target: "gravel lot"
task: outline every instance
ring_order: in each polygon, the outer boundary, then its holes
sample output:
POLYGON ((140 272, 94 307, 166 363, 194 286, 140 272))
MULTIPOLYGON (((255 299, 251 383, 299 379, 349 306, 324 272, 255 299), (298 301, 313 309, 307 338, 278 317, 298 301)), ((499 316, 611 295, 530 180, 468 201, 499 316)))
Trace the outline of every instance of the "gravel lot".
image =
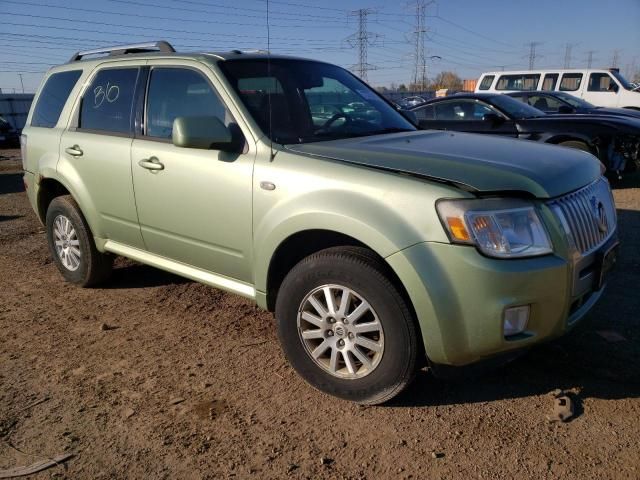
POLYGON ((32 476, 36 478, 339 478, 358 479, 399 478, 432 479, 507 478, 640 479, 640 328, 637 321, 640 309, 640 177, 630 178, 615 190, 622 244, 620 262, 599 305, 577 331, 560 341, 540 347, 503 368, 482 373, 468 370, 460 380, 438 381, 423 371, 408 392, 389 406, 364 408, 322 395, 304 383, 285 362, 276 339, 273 318, 244 299, 121 259, 110 283, 98 289, 80 289, 64 283, 49 256, 43 230, 29 206, 23 191, 18 150, 0 150, 0 439, 0 470, 25 465, 63 453, 75 454, 69 461, 32 476), (576 416, 568 423, 549 423, 554 389, 568 390, 576 405, 576 416))

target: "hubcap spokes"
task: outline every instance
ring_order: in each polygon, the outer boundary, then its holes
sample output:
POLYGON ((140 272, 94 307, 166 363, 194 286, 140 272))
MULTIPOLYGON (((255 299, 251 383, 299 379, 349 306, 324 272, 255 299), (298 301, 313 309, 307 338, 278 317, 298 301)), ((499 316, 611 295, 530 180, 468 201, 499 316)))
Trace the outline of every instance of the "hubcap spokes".
POLYGON ((298 332, 307 352, 316 364, 334 376, 351 379, 361 378, 369 374, 378 366, 384 351, 384 336, 382 326, 376 313, 370 304, 360 295, 351 289, 344 286, 332 284, 318 287, 306 296, 302 302, 298 314, 298 332))
POLYGON ((64 267, 71 271, 75 271, 79 268, 81 261, 80 243, 75 230, 72 224, 68 218, 62 215, 58 215, 54 220, 53 227, 53 232, 55 249, 58 256, 64 267))

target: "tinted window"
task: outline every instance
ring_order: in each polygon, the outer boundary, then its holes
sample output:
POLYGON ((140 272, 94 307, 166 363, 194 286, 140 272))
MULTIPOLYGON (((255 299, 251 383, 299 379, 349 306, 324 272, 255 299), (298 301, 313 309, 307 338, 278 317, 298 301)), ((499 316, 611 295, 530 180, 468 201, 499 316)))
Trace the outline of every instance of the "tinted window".
POLYGON ((488 75, 483 78, 479 88, 479 90, 486 90, 490 89, 491 86, 495 77, 494 75, 488 75))
POLYGON ((579 89, 581 82, 583 76, 582 73, 573 73, 569 74, 564 74, 560 86, 560 91, 575 91, 579 89))
POLYGON ((429 105, 415 110, 413 110, 418 120, 434 120, 435 118, 435 110, 433 105, 429 105))
POLYGON ((460 100, 458 101, 449 101, 440 103, 435 105, 435 118, 438 120, 442 120, 473 121, 481 121, 485 114, 494 113, 489 107, 473 100, 460 100))
POLYGON ((59 117, 64 106, 71 91, 83 71, 76 70, 52 74, 48 79, 41 92, 37 103, 35 107, 31 122, 31 126, 52 128, 57 124, 59 117))
POLYGON ((89 88, 85 92, 82 102, 79 124, 79 128, 93 130, 121 133, 127 133, 131 131, 132 101, 138 73, 138 68, 114 68, 112 69, 105 69, 97 73, 89 88))
POLYGON ((227 112, 223 104, 204 76, 193 70, 177 68, 154 68, 151 73, 147 101, 146 135, 158 138, 171 138, 174 119, 178 117, 216 116, 227 126, 231 121, 231 116, 227 112))
POLYGON ((529 105, 530 105, 537 109, 541 110, 545 112, 558 112, 559 108, 563 103, 556 99, 552 97, 543 96, 539 95, 530 95, 528 101, 529 105))
POLYGON ((615 92, 618 90, 618 86, 610 76, 609 74, 605 73, 592 73, 589 78, 588 91, 603 92, 615 92))
POLYGON ((552 91, 555 89, 559 74, 555 73, 551 74, 546 74, 544 78, 541 90, 546 91, 552 91))
POLYGON ((536 90, 538 82, 540 78, 540 74, 517 74, 513 75, 501 75, 496 86, 496 90, 536 90))

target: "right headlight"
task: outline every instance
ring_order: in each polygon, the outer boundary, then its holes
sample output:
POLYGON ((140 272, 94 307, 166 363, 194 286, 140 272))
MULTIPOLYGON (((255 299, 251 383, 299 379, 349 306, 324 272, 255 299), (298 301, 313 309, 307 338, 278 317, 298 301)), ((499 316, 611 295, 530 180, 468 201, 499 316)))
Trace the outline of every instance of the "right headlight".
POLYGON ((529 201, 515 199, 480 199, 476 200, 442 200, 437 203, 438 213, 451 241, 455 243, 474 245, 485 255, 498 258, 518 258, 545 255, 553 252, 549 237, 535 208, 529 201))

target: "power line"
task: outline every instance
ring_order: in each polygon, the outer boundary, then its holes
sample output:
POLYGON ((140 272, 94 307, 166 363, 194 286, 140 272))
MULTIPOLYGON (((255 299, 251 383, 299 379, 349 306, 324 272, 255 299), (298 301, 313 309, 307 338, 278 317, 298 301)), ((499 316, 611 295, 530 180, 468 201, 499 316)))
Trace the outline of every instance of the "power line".
POLYGON ((367 20, 368 16, 375 12, 371 9, 360 9, 350 12, 349 16, 356 16, 358 20, 358 31, 346 38, 347 43, 358 50, 358 63, 352 67, 362 80, 367 81, 367 72, 377 68, 373 65, 369 64, 367 60, 368 46, 372 45, 377 41, 380 36, 367 30, 367 20))

